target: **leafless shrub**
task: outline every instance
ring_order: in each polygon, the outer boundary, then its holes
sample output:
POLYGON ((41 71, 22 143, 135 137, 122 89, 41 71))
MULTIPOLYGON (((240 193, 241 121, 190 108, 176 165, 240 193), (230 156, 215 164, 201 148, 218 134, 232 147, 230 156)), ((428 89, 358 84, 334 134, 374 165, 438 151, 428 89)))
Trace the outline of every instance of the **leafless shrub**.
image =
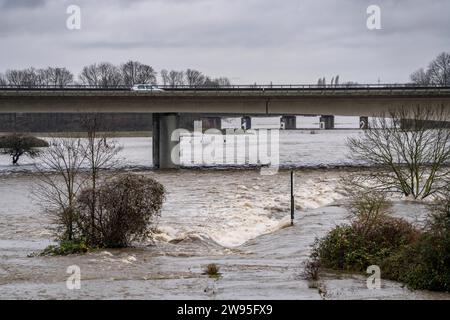
POLYGON ((310 259, 306 261, 304 265, 304 269, 301 275, 303 279, 307 280, 313 283, 317 282, 319 278, 320 269, 321 265, 319 260, 315 258, 310 258, 310 259))
POLYGON ((127 247, 134 241, 143 240, 151 236, 160 213, 165 196, 165 189, 161 184, 152 178, 139 175, 127 174, 112 179, 98 187, 95 193, 90 189, 83 190, 77 200, 77 209, 81 231, 88 245, 94 247, 127 247), (96 204, 92 211, 92 203, 96 204), (91 199, 95 195, 96 200, 91 199))
POLYGON ((348 193, 349 197, 347 204, 347 208, 351 214, 351 218, 364 222, 364 224, 376 223, 379 219, 381 217, 391 214, 392 202, 387 198, 388 196, 385 192, 374 190, 370 188, 354 188, 352 191, 348 193))
MULTIPOLYGON (((86 184, 91 194, 89 197, 84 197, 85 202, 89 199, 90 203, 84 203, 89 206, 91 219, 90 225, 93 229, 96 224, 95 217, 97 204, 97 189, 101 179, 100 174, 105 171, 112 173, 114 169, 116 169, 119 163, 117 156, 121 149, 113 139, 109 139, 105 134, 100 132, 102 120, 101 116, 97 114, 93 114, 87 116, 82 119, 82 124, 87 133, 87 138, 83 148, 83 153, 86 159, 89 175, 89 177, 86 184)), ((89 232, 91 235, 95 235, 96 231, 94 229, 89 232)))

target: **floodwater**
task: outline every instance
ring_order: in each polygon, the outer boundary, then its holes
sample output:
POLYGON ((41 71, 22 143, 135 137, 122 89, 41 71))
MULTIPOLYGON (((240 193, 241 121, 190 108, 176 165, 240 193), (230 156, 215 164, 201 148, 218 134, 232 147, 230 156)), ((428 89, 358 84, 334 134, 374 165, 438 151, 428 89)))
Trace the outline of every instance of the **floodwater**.
MULTIPOLYGON (((290 227, 289 171, 283 170, 273 176, 264 176, 256 169, 184 169, 176 171, 153 171, 144 169, 151 166, 151 140, 146 138, 123 138, 118 141, 123 145, 124 169, 132 168, 159 180, 167 188, 167 198, 158 227, 159 231, 155 243, 137 244, 135 248, 119 250, 107 250, 64 257, 26 257, 31 253, 41 250, 51 243, 51 234, 47 228, 49 221, 40 211, 39 200, 31 196, 34 183, 31 160, 18 168, 9 167, 6 157, 0 158, 1 171, 0 180, 0 298, 15 299, 293 299, 449 299, 450 295, 420 291, 412 292, 398 283, 383 280, 381 290, 367 290, 365 276, 328 272, 323 275, 318 289, 309 287, 307 282, 301 276, 303 265, 309 254, 312 243, 336 225, 347 221, 347 213, 344 207, 345 197, 338 180, 352 170, 368 170, 338 166, 353 164, 346 154, 345 143, 346 136, 360 134, 356 131, 320 132, 316 135, 292 130, 281 136, 280 165, 297 167, 295 174, 296 217, 294 227, 290 227), (76 265, 81 269, 81 290, 68 290, 66 284, 68 278, 67 267, 76 265), (220 265, 221 278, 211 279, 203 274, 203 269, 209 262, 220 265)), ((427 213, 421 204, 400 200, 395 201, 395 213, 417 223, 422 221, 427 213)))

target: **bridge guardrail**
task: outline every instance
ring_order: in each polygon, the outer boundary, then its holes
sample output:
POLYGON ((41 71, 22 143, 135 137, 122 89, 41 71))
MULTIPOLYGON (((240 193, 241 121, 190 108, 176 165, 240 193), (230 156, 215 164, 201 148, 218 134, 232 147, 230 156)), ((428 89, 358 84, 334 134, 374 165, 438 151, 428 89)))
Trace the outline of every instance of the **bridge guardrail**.
MULTIPOLYGON (((382 89, 398 90, 409 89, 413 90, 440 89, 450 89, 450 86, 436 85, 419 85, 411 83, 401 84, 339 84, 335 85, 299 84, 280 84, 276 85, 272 84, 266 85, 235 85, 213 86, 168 85, 159 85, 156 87, 169 91, 267 91, 278 90, 285 91, 320 90, 357 90, 382 89)), ((52 85, 0 85, 0 90, 9 90, 14 91, 29 90, 43 91, 47 90, 58 91, 74 91, 78 90, 105 91, 131 91, 131 87, 122 85, 112 86, 78 85, 68 85, 64 86, 52 85)))

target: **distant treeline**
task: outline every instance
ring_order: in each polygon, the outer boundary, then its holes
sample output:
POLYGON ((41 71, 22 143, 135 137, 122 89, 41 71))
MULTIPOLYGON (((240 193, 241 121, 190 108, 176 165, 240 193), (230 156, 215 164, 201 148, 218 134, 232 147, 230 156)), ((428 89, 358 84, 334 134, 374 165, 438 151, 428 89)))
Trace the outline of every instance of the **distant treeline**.
MULTIPOLYGON (((78 85, 105 86, 132 86, 135 84, 162 84, 168 86, 179 86, 183 85, 196 86, 225 86, 231 84, 229 79, 225 77, 210 77, 197 70, 191 69, 177 71, 162 69, 159 73, 159 82, 158 79, 158 73, 152 66, 135 61, 131 61, 118 65, 106 62, 96 63, 84 67, 77 77, 65 67, 49 67, 42 69, 37 69, 32 67, 25 69, 10 69, 0 74, 0 85, 33 86, 46 85, 57 86, 78 85)), ((429 63, 427 68, 421 68, 410 75, 411 82, 420 85, 450 85, 450 53, 442 52, 434 60, 429 63)), ((339 74, 331 79, 331 85, 340 85, 339 74)), ((321 77, 317 82, 318 86, 327 84, 325 78, 321 77)), ((342 85, 346 85, 356 84, 356 82, 343 82, 342 85)))
MULTIPOLYGON (((66 68, 62 67, 49 67, 42 69, 37 69, 32 67, 24 69, 10 69, 3 73, 0 73, 0 85, 31 86, 49 85, 54 86, 80 85, 103 86, 132 86, 135 84, 158 84, 157 73, 152 66, 131 60, 120 65, 116 65, 107 62, 95 63, 84 67, 76 79, 72 72, 66 68)), ((189 69, 180 71, 164 69, 160 71, 160 83, 164 85, 171 86, 189 85, 192 86, 214 86, 231 85, 230 80, 225 77, 212 78, 197 70, 189 69)))
POLYGON ((430 62, 427 68, 421 68, 414 72, 410 77, 412 82, 417 84, 424 85, 442 85, 446 86, 450 85, 450 53, 442 52, 434 60, 430 62))

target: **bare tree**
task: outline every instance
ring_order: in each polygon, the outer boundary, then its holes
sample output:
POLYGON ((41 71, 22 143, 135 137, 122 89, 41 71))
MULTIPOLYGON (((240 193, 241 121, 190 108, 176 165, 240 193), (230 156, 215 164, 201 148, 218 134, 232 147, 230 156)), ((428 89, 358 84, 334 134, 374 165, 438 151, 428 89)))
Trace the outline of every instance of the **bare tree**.
MULTIPOLYGON (((87 138, 73 138, 53 139, 50 148, 44 153, 36 166, 39 174, 39 182, 36 194, 43 201, 45 210, 51 217, 56 226, 55 232, 59 240, 81 240, 89 244, 96 243, 97 239, 92 239, 91 236, 98 234, 97 230, 86 230, 84 226, 88 225, 93 228, 101 227, 103 222, 98 220, 96 209, 98 205, 98 189, 100 184, 105 178, 102 172, 116 168, 119 161, 116 157, 120 149, 116 143, 100 132, 101 117, 95 114, 86 116, 82 121, 87 133, 87 138), (82 191, 85 199, 90 199, 89 203, 83 202, 89 207, 91 223, 87 224, 84 218, 80 218, 77 201, 82 191), (85 197, 88 192, 90 197, 85 197)), ((107 177, 115 175, 111 173, 107 177)))
POLYGON ((36 164, 38 180, 37 188, 35 188, 35 194, 37 198, 44 207, 45 211, 50 217, 56 226, 55 234, 59 240, 73 240, 76 236, 76 226, 77 220, 75 206, 77 197, 83 185, 84 181, 82 174, 82 168, 85 162, 85 156, 83 142, 80 138, 54 138, 51 142, 51 147, 46 150, 41 156, 40 161, 36 164))
POLYGON ((173 70, 169 72, 168 70, 164 69, 160 72, 163 84, 174 87, 186 84, 190 86, 204 86, 209 87, 228 86, 232 84, 229 79, 225 77, 213 78, 206 76, 201 72, 197 70, 191 69, 187 69, 186 72, 182 71, 177 71, 173 70))
POLYGON ((22 85, 22 84, 24 81, 24 74, 22 70, 7 70, 5 74, 6 79, 9 85, 13 85, 17 86, 22 85))
POLYGON ((205 80, 204 85, 208 87, 213 87, 228 86, 231 84, 229 80, 228 79, 224 77, 211 79, 212 78, 206 77, 205 80))
POLYGON ((219 85, 220 86, 227 86, 231 85, 231 83, 229 79, 225 77, 220 77, 213 80, 213 81, 219 85))
POLYGON ((116 86, 122 84, 122 79, 119 68, 110 63, 100 63, 98 66, 100 78, 100 85, 103 86, 116 86))
POLYGON ((72 83, 74 79, 73 75, 70 71, 65 68, 54 67, 50 67, 45 70, 45 80, 46 84, 59 87, 63 87, 72 83))
POLYGON ((186 73, 186 81, 187 85, 192 86, 200 86, 204 84, 205 80, 205 76, 199 71, 191 69, 187 69, 185 75, 186 73))
POLYGON ((0 85, 2 86, 7 85, 7 81, 4 75, 2 74, 0 74, 0 85))
POLYGON ((326 80, 324 76, 323 78, 319 78, 317 85, 320 86, 326 86, 326 80))
POLYGON ((9 135, 0 137, 0 153, 7 154, 11 156, 13 165, 17 165, 19 160, 22 155, 26 155, 32 158, 37 157, 40 153, 43 148, 48 147, 48 143, 44 140, 31 136, 23 134, 13 134, 9 135))
MULTIPOLYGON (((93 229, 97 224, 96 219, 97 193, 98 186, 100 178, 100 174, 102 171, 115 169, 119 162, 117 156, 121 149, 119 145, 113 139, 109 139, 106 134, 100 133, 101 117, 97 113, 92 115, 89 115, 83 119, 83 126, 87 133, 87 141, 84 147, 84 153, 89 171, 89 177, 88 182, 91 192, 90 202, 91 218, 91 225, 93 229)), ((84 233, 94 235, 96 234, 95 230, 85 230, 84 233)), ((96 239, 87 239, 88 242, 96 242, 96 239)))
POLYGON ((103 63, 89 65, 84 67, 79 77, 82 84, 89 85, 107 87, 112 87, 117 86, 123 83, 121 75, 119 68, 110 63, 102 62, 103 63))
POLYGON ((91 64, 91 65, 83 67, 82 71, 79 76, 79 79, 82 84, 87 85, 92 85, 96 86, 100 84, 100 76, 99 71, 96 64, 91 64))
POLYGON ((375 189, 394 192, 400 192, 406 196, 411 196, 416 199, 422 199, 441 192, 448 183, 450 176, 450 128, 447 122, 450 118, 449 110, 443 107, 437 108, 431 107, 427 108, 419 107, 407 109, 403 108, 375 117, 361 137, 349 139, 348 144, 353 157, 381 168, 363 175, 354 181, 355 184, 369 184, 375 189))
POLYGON ((19 86, 32 86, 39 85, 40 83, 40 78, 36 69, 32 68, 27 68, 29 69, 15 70, 7 70, 5 74, 6 79, 10 85, 19 86))
POLYGON ((422 68, 414 72, 410 77, 412 82, 417 84, 424 85, 430 85, 428 84, 437 85, 450 85, 450 53, 444 52, 440 54, 431 62, 426 70, 422 68))
POLYGON ((135 84, 156 84, 156 74, 157 74, 151 66, 143 64, 139 62, 131 60, 121 65, 121 72, 124 84, 131 87, 135 84))
POLYGON ((415 84, 422 85, 428 85, 431 83, 430 74, 422 68, 419 69, 410 75, 410 77, 411 81, 415 84))
POLYGON ((435 60, 429 65, 428 72, 430 76, 430 80, 432 84, 441 85, 450 85, 450 54, 444 52, 439 54, 435 60))
POLYGON ((169 72, 169 85, 173 87, 177 86, 184 85, 184 72, 182 71, 177 71, 173 70, 169 72))
POLYGON ((160 73, 162 81, 164 86, 169 85, 169 74, 168 70, 164 69, 162 69, 160 73))

